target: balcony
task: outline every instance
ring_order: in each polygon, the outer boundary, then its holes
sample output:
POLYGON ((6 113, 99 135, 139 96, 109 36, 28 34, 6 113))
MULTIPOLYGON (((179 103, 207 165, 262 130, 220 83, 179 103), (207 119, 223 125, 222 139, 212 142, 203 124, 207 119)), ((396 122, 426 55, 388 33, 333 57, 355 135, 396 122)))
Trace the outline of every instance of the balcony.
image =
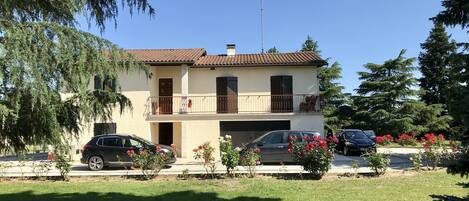
POLYGON ((148 98, 147 103, 147 109, 146 109, 148 117, 155 116, 173 115, 204 114, 260 114, 283 113, 316 113, 321 112, 322 99, 318 95, 308 94, 296 94, 294 95, 256 95, 208 96, 158 96, 148 98))

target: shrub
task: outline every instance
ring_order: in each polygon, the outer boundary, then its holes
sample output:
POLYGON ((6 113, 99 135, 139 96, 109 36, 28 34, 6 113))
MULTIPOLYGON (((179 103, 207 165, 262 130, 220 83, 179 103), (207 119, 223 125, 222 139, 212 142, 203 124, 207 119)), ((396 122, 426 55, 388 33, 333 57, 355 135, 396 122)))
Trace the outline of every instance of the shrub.
POLYGON ((312 139, 306 138, 304 143, 297 143, 296 139, 293 135, 289 140, 289 152, 293 154, 293 158, 302 165, 304 170, 308 171, 314 178, 319 179, 330 169, 331 164, 334 157, 333 151, 329 149, 327 141, 320 138, 321 137, 316 137, 312 139))
POLYGON ((432 133, 428 133, 424 135, 424 136, 421 140, 424 147, 424 158, 428 161, 427 166, 431 166, 434 171, 440 163, 443 156, 443 152, 445 151, 444 143, 445 139, 443 135, 441 133, 437 136, 432 133))
POLYGON ((7 170, 13 166, 11 162, 0 162, 0 181, 5 175, 6 177, 7 170))
POLYGON ((375 138, 377 144, 382 145, 387 145, 391 144, 394 140, 394 139, 391 134, 387 134, 382 136, 377 136, 376 139, 375 138))
POLYGON ((32 171, 35 175, 35 176, 39 178, 40 177, 47 176, 47 175, 52 169, 52 164, 50 161, 44 160, 46 161, 42 160, 44 161, 34 162, 33 161, 32 167, 32 171))
POLYGON ((419 171, 420 171, 423 166, 423 156, 422 152, 418 152, 420 153, 415 154, 411 157, 410 158, 411 161, 413 166, 414 170, 419 171))
POLYGON ((357 160, 353 160, 351 164, 352 169, 353 169, 355 177, 356 176, 358 176, 358 171, 360 166, 358 161, 357 160))
POLYGON ((193 150, 194 154, 194 158, 197 160, 201 160, 207 175, 210 175, 212 179, 213 178, 215 177, 216 165, 215 157, 213 156, 214 154, 215 149, 211 146, 209 142, 207 142, 199 146, 193 150))
POLYGON ((334 135, 332 135, 328 137, 327 136, 326 140, 328 144, 328 147, 331 152, 334 152, 335 150, 335 148, 339 141, 337 137, 334 135))
POLYGON ((155 150, 156 151, 147 150, 142 148, 140 148, 137 154, 134 150, 128 150, 127 152, 128 156, 132 159, 132 163, 134 168, 140 169, 143 175, 144 179, 151 179, 157 176, 166 163, 166 162, 169 158, 166 153, 162 150, 160 146, 157 146, 155 150))
POLYGON ((399 145, 403 146, 407 145, 411 145, 413 146, 417 145, 417 140, 415 136, 415 134, 401 134, 396 141, 399 145))
POLYGON ((385 174, 386 171, 390 164, 390 158, 389 154, 375 152, 371 151, 372 152, 368 152, 363 155, 362 155, 367 163, 377 176, 385 174))
POLYGON ((71 164, 70 160, 69 151, 70 149, 68 145, 58 145, 54 151, 55 159, 55 166, 59 171, 61 176, 64 181, 68 181, 69 178, 68 175, 71 170, 72 165, 71 164))
POLYGON ((256 167, 256 165, 260 164, 260 157, 259 152, 260 152, 259 148, 250 148, 242 153, 240 159, 240 164, 245 167, 248 171, 248 176, 252 178, 255 177, 256 173, 255 169, 256 167))
POLYGON ((239 163, 240 154, 239 153, 239 148, 233 148, 232 139, 230 135, 226 135, 226 139, 222 137, 220 137, 220 152, 221 156, 222 164, 226 166, 227 170, 227 174, 232 176, 233 174, 234 169, 239 163))

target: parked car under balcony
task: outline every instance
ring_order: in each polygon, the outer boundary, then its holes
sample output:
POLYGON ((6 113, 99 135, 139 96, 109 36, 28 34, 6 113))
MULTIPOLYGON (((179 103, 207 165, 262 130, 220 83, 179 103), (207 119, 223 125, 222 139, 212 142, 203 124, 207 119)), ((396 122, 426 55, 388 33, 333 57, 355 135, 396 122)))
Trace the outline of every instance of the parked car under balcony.
POLYGON ((244 147, 241 153, 251 149, 259 148, 260 152, 260 159, 261 163, 277 163, 275 164, 284 163, 295 163, 291 153, 288 152, 289 139, 293 136, 296 137, 297 143, 304 143, 303 137, 308 136, 309 138, 313 138, 317 136, 321 136, 320 132, 314 131, 306 131, 284 130, 274 130, 276 131, 271 131, 265 134, 246 145, 244 147))

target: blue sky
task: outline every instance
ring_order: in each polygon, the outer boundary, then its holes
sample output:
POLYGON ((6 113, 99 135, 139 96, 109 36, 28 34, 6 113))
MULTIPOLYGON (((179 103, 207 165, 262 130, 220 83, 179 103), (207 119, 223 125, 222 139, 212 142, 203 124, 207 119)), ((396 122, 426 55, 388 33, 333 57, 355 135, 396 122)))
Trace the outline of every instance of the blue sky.
MULTIPOLYGON (((352 92, 359 84, 358 76, 356 72, 365 70, 362 65, 369 62, 380 63, 397 55, 401 49, 407 49, 407 57, 417 57, 420 51, 420 43, 424 41, 433 25, 428 19, 438 13, 442 8, 439 0, 299 0, 264 0, 264 45, 265 49, 275 46, 282 52, 298 51, 308 34, 319 42, 322 56, 341 63, 343 70, 343 77, 339 82, 346 87, 345 92, 352 92)), ((259 0, 155 0, 150 2, 156 9, 156 16, 152 19, 144 14, 130 16, 125 10, 120 11, 117 29, 111 21, 102 36, 125 48, 184 48, 203 47, 211 54, 218 54, 225 53, 225 45, 234 42, 237 46, 237 53, 255 53, 261 51, 260 33, 259 0)), ((456 28, 448 30, 457 41, 467 41, 469 35, 464 31, 456 28)), ((81 21, 82 29, 86 31, 100 35, 99 31, 94 27, 88 28, 86 22, 81 21)))

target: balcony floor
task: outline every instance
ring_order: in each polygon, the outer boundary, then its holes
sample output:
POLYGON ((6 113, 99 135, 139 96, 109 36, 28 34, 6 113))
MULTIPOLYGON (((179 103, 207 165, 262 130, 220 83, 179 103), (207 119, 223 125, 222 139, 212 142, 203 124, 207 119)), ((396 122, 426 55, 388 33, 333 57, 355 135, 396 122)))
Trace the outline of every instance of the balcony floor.
POLYGON ((295 116, 322 116, 322 112, 304 112, 300 113, 295 113, 226 113, 222 114, 212 113, 203 113, 197 114, 193 113, 183 114, 166 114, 152 115, 148 115, 146 121, 153 122, 168 122, 184 120, 186 121, 191 120, 283 120, 290 117, 295 116))

